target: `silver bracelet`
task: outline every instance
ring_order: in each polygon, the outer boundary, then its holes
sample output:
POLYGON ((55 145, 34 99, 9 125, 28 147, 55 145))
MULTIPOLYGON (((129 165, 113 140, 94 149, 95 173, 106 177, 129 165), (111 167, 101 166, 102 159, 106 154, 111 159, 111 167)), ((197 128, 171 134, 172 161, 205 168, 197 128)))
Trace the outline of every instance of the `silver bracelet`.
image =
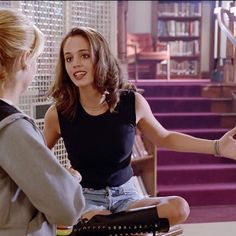
POLYGON ((215 140, 214 143, 214 153, 215 151, 214 156, 218 157, 222 156, 221 155, 219 144, 219 140, 215 140))

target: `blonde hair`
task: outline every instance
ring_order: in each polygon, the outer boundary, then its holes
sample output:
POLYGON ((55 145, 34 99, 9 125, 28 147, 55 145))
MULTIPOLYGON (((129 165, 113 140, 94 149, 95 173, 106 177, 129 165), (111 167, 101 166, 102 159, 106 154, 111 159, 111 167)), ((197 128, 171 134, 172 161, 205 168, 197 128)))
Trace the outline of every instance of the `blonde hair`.
POLYGON ((8 75, 14 72, 14 66, 17 60, 22 53, 26 51, 30 52, 29 59, 31 60, 39 56, 43 49, 44 43, 44 36, 42 32, 24 15, 14 10, 10 9, 0 9, 0 36, 1 34, 0 41, 0 83, 7 79, 8 75))
POLYGON ((70 30, 64 38, 61 43, 59 54, 59 58, 56 67, 56 77, 48 93, 48 95, 53 97, 56 103, 57 108, 70 119, 72 119, 75 117, 76 107, 77 101, 79 98, 78 88, 73 84, 66 71, 65 65, 64 50, 64 46, 68 38, 73 37, 79 35, 85 38, 89 43, 95 72, 94 79, 94 85, 98 90, 100 92, 106 96, 106 100, 112 113, 114 111, 116 106, 119 101, 120 90, 126 88, 135 90, 137 88, 135 86, 125 81, 128 81, 124 76, 118 60, 114 57, 105 38, 101 34, 95 30, 89 27, 77 27, 70 30))

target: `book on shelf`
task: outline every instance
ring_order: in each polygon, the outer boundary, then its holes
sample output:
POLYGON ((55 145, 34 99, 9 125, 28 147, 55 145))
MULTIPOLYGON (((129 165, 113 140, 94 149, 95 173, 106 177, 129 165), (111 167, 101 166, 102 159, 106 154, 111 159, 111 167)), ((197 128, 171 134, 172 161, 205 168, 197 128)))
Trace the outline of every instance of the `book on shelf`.
MULTIPOLYGON (((153 22, 153 33, 155 36, 157 41, 162 42, 168 43, 170 50, 170 74, 173 76, 186 76, 195 77, 200 75, 201 55, 201 39, 202 17, 202 3, 198 1, 179 1, 175 2, 169 1, 153 1, 153 8, 154 6, 153 15, 155 20, 153 22)), ((160 65, 157 69, 157 75, 163 75, 163 69, 160 65)))
POLYGON ((199 62, 195 60, 181 61, 182 62, 174 61, 175 60, 171 61, 171 73, 175 75, 197 75, 198 73, 199 62))
POLYGON ((157 28, 159 32, 159 37, 164 37, 168 36, 175 37, 187 36, 191 37, 193 36, 198 37, 200 36, 200 32, 199 30, 200 24, 199 20, 192 21, 186 22, 181 22, 174 20, 165 20, 159 19, 157 22, 157 28))
POLYGON ((160 12, 159 15, 162 16, 172 16, 181 17, 196 16, 200 16, 201 14, 201 3, 198 1, 182 1, 177 2, 167 1, 159 1, 158 7, 160 12))

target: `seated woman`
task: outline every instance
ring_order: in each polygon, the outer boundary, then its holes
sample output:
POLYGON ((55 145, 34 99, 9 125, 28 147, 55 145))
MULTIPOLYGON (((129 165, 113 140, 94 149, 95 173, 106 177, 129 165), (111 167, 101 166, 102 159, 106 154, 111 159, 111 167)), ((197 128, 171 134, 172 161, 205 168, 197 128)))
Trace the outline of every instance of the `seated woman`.
MULTIPOLYGON (((121 232, 119 228, 114 226, 122 226, 122 230, 128 224, 133 226, 140 223, 144 225, 148 222, 152 222, 154 218, 156 223, 153 227, 146 228, 146 232, 153 232, 154 227, 157 231, 166 231, 170 226, 185 222, 189 214, 189 206, 185 199, 178 196, 156 197, 143 197, 138 194, 132 180, 133 171, 131 165, 131 157, 135 134, 137 127, 154 145, 165 147, 175 151, 217 154, 230 158, 236 159, 236 141, 232 138, 236 132, 236 128, 224 135, 221 139, 216 141, 197 138, 184 134, 167 130, 157 121, 152 113, 149 105, 143 96, 135 91, 135 86, 126 82, 123 75, 117 59, 112 55, 107 42, 101 34, 93 29, 86 27, 78 27, 72 29, 65 37, 61 44, 59 58, 56 69, 56 78, 48 94, 54 98, 55 102, 46 113, 44 133, 46 138, 48 147, 52 148, 57 142, 59 138, 63 138, 67 152, 73 168, 79 171, 83 178, 81 183, 86 201, 86 206, 82 217, 89 220, 79 222, 75 230, 74 234, 82 235, 88 233, 88 235, 97 234, 92 230, 93 226, 107 229, 112 225, 114 234, 121 232), (131 210, 140 207, 148 207, 135 211, 131 210)), ((133 233, 139 232, 134 226, 133 233)))

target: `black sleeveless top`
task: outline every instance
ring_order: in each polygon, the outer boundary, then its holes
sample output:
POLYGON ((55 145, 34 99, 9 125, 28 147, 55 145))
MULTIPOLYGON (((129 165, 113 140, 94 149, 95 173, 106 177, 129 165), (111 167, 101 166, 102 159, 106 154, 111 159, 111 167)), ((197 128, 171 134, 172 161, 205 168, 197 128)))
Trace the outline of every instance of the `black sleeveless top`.
POLYGON ((88 114, 78 102, 75 120, 70 121, 58 111, 59 122, 61 131, 61 135, 64 141, 65 145, 72 167, 80 172, 82 176, 82 180, 81 185, 84 187, 98 189, 108 186, 118 186, 129 180, 133 174, 133 171, 130 162, 136 127, 135 102, 135 95, 133 91, 122 91, 120 95, 120 100, 114 112, 112 114, 109 110, 101 115, 93 116, 88 114))

